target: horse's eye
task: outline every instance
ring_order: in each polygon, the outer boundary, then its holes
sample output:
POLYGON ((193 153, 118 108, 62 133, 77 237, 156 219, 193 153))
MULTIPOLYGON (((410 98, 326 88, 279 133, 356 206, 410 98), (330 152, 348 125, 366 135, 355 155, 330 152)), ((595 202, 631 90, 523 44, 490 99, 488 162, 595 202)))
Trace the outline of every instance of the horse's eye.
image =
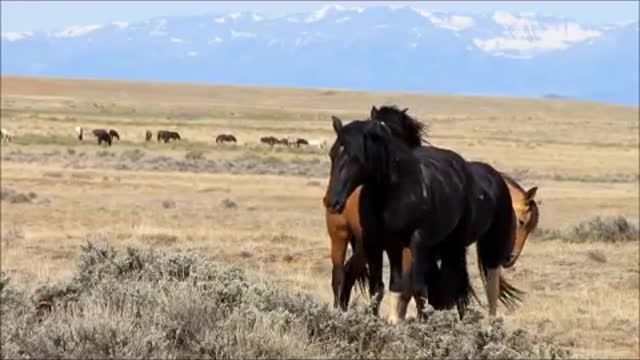
POLYGON ((520 226, 523 226, 524 225, 524 221, 522 220, 518 220, 520 226))
POLYGON ((339 153, 342 153, 344 150, 344 145, 340 145, 339 149, 339 153))

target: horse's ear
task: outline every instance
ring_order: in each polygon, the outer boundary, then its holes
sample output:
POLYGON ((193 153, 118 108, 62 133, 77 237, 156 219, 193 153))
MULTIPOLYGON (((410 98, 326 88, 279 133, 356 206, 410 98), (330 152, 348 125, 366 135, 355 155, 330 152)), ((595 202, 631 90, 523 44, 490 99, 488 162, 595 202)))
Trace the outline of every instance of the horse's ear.
POLYGON ((342 129, 343 125, 341 119, 337 117, 332 115, 333 127, 336 134, 342 129))
POLYGON ((377 117, 379 111, 376 107, 375 104, 374 106, 372 106, 370 114, 370 118, 373 119, 377 117))
POLYGON ((525 192, 525 197, 528 201, 532 201, 534 198, 536 194, 538 188, 539 187, 535 186, 525 192))
POLYGON ((408 107, 404 109, 401 111, 403 114, 407 114, 405 113, 410 109, 408 107))

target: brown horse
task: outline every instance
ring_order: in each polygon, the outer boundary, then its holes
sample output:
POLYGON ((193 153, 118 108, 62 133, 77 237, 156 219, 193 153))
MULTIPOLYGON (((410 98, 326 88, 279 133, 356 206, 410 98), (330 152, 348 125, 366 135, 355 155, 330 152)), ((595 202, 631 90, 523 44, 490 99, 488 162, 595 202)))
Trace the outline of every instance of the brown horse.
POLYGON ((295 143, 296 147, 301 147, 299 146, 305 145, 305 146, 309 145, 309 143, 306 139, 302 138, 298 138, 295 143))
MULTIPOLYGON (((368 277, 362 242, 362 232, 359 216, 359 199, 361 188, 360 186, 348 197, 343 213, 333 213, 326 209, 325 215, 328 234, 331 240, 332 284, 334 295, 334 306, 346 310, 349 302, 351 290, 357 280, 364 289, 366 277, 368 277), (346 249, 349 243, 352 243, 353 255, 345 266, 346 249), (346 271, 348 267, 352 268, 346 271)), ((511 267, 519 257, 530 233, 536 228, 539 217, 539 210, 534 198, 537 190, 537 186, 525 191, 514 179, 503 173, 501 174, 509 189, 511 196, 513 208, 518 222, 515 237, 515 243, 508 263, 502 267, 511 267)), ((376 293, 369 283, 369 290, 374 302, 374 311, 377 311, 383 292, 376 293)), ((411 266, 411 254, 408 250, 403 253, 402 266, 404 270, 411 266)), ((424 305, 424 300, 418 296, 414 296, 419 316, 424 305)), ((507 287, 507 291, 513 291, 509 284, 501 280, 503 287, 507 287)))
POLYGON ((161 130, 157 132, 157 142, 163 141, 166 143, 170 141, 171 140, 181 140, 179 133, 174 131, 161 130))
POLYGON ((110 128, 108 132, 112 139, 116 139, 116 140, 120 141, 120 137, 119 133, 115 130, 110 128))
POLYGON ((267 144, 270 146, 273 146, 280 143, 280 140, 272 136, 265 136, 267 137, 261 137, 259 142, 267 144))
POLYGON ((236 143, 237 141, 236 137, 234 135, 230 134, 221 134, 216 137, 216 143, 220 143, 229 142, 236 143))
POLYGON ((148 142, 152 140, 153 135, 152 131, 148 130, 146 130, 145 135, 145 141, 148 142))

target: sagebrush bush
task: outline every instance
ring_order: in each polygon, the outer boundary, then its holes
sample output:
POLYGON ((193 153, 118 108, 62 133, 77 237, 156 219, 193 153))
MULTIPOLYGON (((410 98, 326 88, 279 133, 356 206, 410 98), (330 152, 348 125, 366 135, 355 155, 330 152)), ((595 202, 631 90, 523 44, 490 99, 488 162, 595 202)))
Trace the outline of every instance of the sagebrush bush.
POLYGON ((557 346, 536 339, 523 331, 507 332, 500 319, 494 320, 489 328, 483 330, 477 322, 479 313, 471 310, 461 323, 454 312, 431 312, 425 322, 408 321, 398 326, 392 326, 370 315, 365 307, 358 306, 346 313, 340 313, 301 294, 289 294, 270 283, 254 279, 239 269, 186 254, 129 248, 124 256, 120 256, 107 244, 88 243, 83 249, 75 276, 68 282, 40 287, 30 294, 11 286, 5 277, 0 278, 0 301, 2 358, 306 358, 559 358, 571 355, 557 346))
POLYGON ((536 229, 535 236, 544 239, 561 239, 570 242, 593 242, 597 241, 608 242, 640 241, 640 231, 637 225, 631 222, 623 216, 605 217, 597 217, 581 222, 576 225, 563 229, 557 229, 553 230, 545 229, 536 229))

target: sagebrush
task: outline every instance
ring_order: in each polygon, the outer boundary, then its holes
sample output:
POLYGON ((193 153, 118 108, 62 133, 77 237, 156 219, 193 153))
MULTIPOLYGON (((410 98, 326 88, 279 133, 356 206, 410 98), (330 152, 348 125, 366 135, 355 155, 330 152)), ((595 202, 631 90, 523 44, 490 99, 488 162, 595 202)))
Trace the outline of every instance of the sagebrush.
POLYGON ((75 276, 68 282, 43 286, 30 293, 13 286, 4 276, 0 282, 0 309, 2 317, 2 358, 312 358, 562 358, 570 355, 565 350, 527 334, 524 330, 506 331, 500 319, 494 320, 489 328, 482 328, 478 322, 479 312, 471 310, 461 323, 454 312, 431 312, 425 322, 408 321, 398 326, 392 326, 370 315, 362 305, 342 314, 301 294, 289 294, 270 283, 253 278, 239 269, 184 253, 143 250, 130 248, 120 257, 108 243, 88 243, 83 249, 75 276))

